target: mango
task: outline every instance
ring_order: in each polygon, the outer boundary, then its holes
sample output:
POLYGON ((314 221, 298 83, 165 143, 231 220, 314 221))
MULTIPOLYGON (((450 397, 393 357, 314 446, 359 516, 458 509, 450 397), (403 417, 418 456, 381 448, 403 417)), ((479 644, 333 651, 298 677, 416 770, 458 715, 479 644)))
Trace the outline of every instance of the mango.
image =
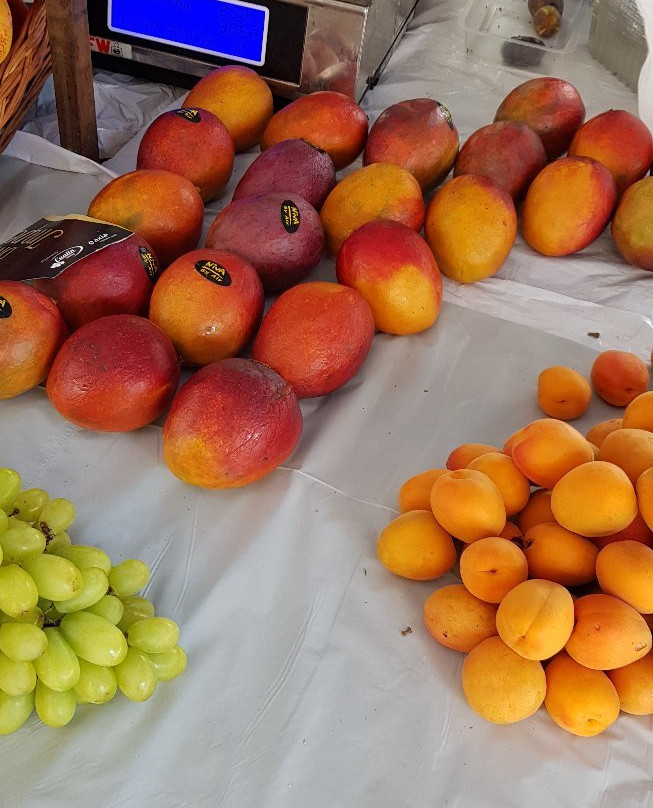
POLYGON ((648 271, 653 271, 653 177, 649 176, 637 181, 627 188, 620 200, 615 211, 611 226, 611 234, 618 251, 629 264, 648 271))

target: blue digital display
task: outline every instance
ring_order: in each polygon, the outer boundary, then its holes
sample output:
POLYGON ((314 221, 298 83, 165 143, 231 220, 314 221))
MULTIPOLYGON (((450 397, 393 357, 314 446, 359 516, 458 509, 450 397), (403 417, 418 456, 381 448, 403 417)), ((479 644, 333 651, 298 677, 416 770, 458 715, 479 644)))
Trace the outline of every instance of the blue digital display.
POLYGON ((269 12, 268 8, 239 0, 108 0, 108 29, 116 32, 260 66, 265 60, 269 12))

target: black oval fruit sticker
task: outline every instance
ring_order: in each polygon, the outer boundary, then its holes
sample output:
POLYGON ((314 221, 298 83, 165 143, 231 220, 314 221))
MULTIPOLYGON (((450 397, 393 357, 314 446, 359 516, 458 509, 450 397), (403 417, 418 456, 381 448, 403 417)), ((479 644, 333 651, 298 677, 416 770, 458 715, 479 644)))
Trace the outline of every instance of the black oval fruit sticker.
POLYGON ((195 262, 195 269, 205 278, 215 284, 228 287, 231 283, 231 278, 227 270, 217 262, 209 260, 202 260, 195 262))
POLYGON ((284 200, 281 205, 280 213, 281 217, 281 221, 284 228, 288 233, 295 233, 298 229, 300 225, 300 213, 298 208, 295 203, 290 200, 284 200))
POLYGON ((139 254, 148 276, 154 283, 159 273, 159 269, 157 261, 153 254, 145 247, 141 245, 138 249, 139 254))
POLYGON ((0 319, 4 319, 9 318, 12 314, 12 308, 8 300, 4 297, 0 295, 0 319))
POLYGON ((193 108, 182 108, 174 111, 175 113, 186 120, 192 123, 197 123, 201 122, 201 116, 198 110, 193 108))

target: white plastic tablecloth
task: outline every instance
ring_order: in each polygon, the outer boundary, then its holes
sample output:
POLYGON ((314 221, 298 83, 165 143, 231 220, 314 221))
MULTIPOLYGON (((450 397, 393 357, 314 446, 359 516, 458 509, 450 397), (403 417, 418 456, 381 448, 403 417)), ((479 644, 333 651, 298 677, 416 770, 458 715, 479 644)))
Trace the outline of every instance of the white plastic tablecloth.
MULTIPOLYGON (((15 808, 47 808, 51 806, 275 808, 466 808, 584 806, 607 808, 651 807, 652 718, 623 715, 603 736, 578 739, 555 726, 543 709, 519 724, 498 727, 482 720, 465 703, 460 684, 462 655, 436 645, 422 625, 422 606, 429 593, 454 577, 419 584, 393 576, 375 558, 376 535, 395 514, 397 489, 407 476, 443 464, 449 451, 462 442, 501 443, 516 428, 541 415, 534 400, 537 372, 549 364, 570 364, 586 374, 597 351, 616 346, 648 358, 653 344, 653 276, 624 265, 606 234, 579 255, 563 259, 542 259, 519 240, 497 276, 467 287, 446 281, 443 311, 432 329, 409 338, 377 334, 363 368, 349 384, 327 397, 302 402, 305 432, 291 460, 260 482, 236 491, 204 491, 179 482, 161 459, 161 430, 154 426, 121 436, 88 432, 67 423, 52 409, 42 388, 0 404, 0 464, 19 469, 26 483, 75 500, 79 513, 73 540, 103 546, 115 561, 136 556, 151 564, 154 576, 146 591, 160 613, 178 620, 190 662, 182 677, 161 685, 149 701, 136 705, 119 696, 102 707, 81 707, 69 726, 55 731, 33 718, 16 734, 0 740, 0 805, 15 808)), ((430 96, 448 105, 463 140, 475 129, 491 121, 501 97, 529 74, 481 66, 464 52, 463 33, 454 20, 461 3, 426 5, 401 43, 379 85, 363 101, 372 121, 388 104, 411 97, 430 96)), ((113 174, 133 168, 134 141, 118 152, 105 169, 25 133, 19 133, 0 160, 4 204, 0 210, 0 236, 8 236, 46 212, 80 212, 113 174)), ((637 99, 580 48, 568 65, 568 76, 582 93, 590 116, 611 107, 637 110, 637 99)), ((616 412, 596 398, 577 426, 582 430, 616 412)), ((230 188, 207 212, 207 222, 229 199, 231 189, 256 151, 240 157, 230 188)), ((314 276, 334 279, 332 261, 324 259, 314 276)))

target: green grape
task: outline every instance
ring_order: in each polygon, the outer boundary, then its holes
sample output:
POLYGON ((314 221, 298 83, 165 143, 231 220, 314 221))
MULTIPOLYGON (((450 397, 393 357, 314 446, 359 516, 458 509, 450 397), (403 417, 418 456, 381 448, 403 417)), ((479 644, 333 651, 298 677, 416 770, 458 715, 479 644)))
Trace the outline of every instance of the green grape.
POLYGON ((80 677, 80 667, 78 658, 64 637, 59 628, 46 626, 43 630, 47 637, 48 643, 46 650, 40 657, 32 662, 39 680, 53 690, 64 691, 74 687, 80 677))
POLYGON ((12 617, 17 617, 35 608, 38 601, 38 591, 34 579, 20 566, 13 564, 0 567, 0 609, 12 617))
POLYGON ((78 703, 102 704, 111 700, 117 691, 117 679, 114 667, 99 666, 80 658, 80 677, 74 689, 78 703))
POLYGON ((0 735, 7 735, 12 733, 20 728, 31 714, 34 707, 34 692, 20 696, 11 697, 0 691, 0 735))
POLYGON ((141 619, 155 616, 155 610, 154 604, 146 598, 136 595, 131 595, 121 599, 124 606, 123 616, 117 625, 123 631, 127 631, 130 626, 135 622, 141 619))
POLYGON ((0 611, 0 625, 7 622, 14 623, 20 623, 31 624, 41 628, 43 627, 45 621, 44 612, 40 607, 37 606, 32 609, 26 611, 16 616, 12 616, 8 615, 2 611, 0 611))
POLYGON ((179 675, 185 670, 187 663, 187 657, 183 648, 176 644, 172 649, 161 653, 149 653, 147 654, 154 665, 158 681, 168 681, 179 675))
POLYGON ((22 563, 22 561, 42 554, 46 545, 45 537, 41 531, 24 522, 17 521, 17 525, 10 527, 0 534, 0 546, 2 550, 4 563, 22 563))
POLYGON ((33 691, 36 684, 36 673, 33 663, 29 661, 18 661, 11 659, 0 651, 0 690, 11 696, 16 696, 25 695, 33 691))
POLYGON ((107 577, 111 569, 111 561, 107 553, 96 547, 85 545, 71 544, 70 546, 63 548, 55 554, 67 559, 77 566, 81 570, 93 567, 96 567, 104 571, 107 577))
POLYGON ((109 581, 112 592, 121 598, 135 594, 146 586, 150 578, 150 571, 148 565, 141 561, 136 559, 128 559, 111 568, 108 575, 109 581))
POLYGON ((4 563, 3 562, 3 552, 1 544, 0 546, 0 564, 4 563))
POLYGON ((15 501, 22 489, 22 481, 18 472, 12 469, 6 468, 0 468, 0 509, 6 512, 10 511, 13 507, 15 501))
POLYGON ((73 523, 76 517, 76 513, 74 505, 70 500, 62 498, 55 498, 46 503, 38 516, 39 528, 49 537, 68 529, 73 523))
POLYGON ((114 625, 103 618, 88 612, 82 611, 64 615, 59 628, 77 656, 98 665, 114 666, 118 664, 124 659, 127 652, 127 644, 124 634, 114 625))
POLYGON ((21 565, 35 581, 39 596, 54 601, 62 601, 73 597, 82 588, 82 575, 78 567, 74 563, 63 557, 45 554, 21 562, 21 565))
POLYGON ((77 704, 74 690, 58 691, 51 689, 39 680, 36 686, 34 704, 36 712, 41 721, 48 726, 58 728, 66 725, 73 719, 77 704))
POLYGON ((175 646, 179 638, 179 627, 174 621, 163 617, 149 617, 137 621, 130 626, 127 632, 127 641, 130 646, 149 653, 161 653, 169 650, 175 646))
POLYGON ((118 687, 127 698, 133 701, 144 701, 151 697, 157 687, 157 678, 154 664, 145 653, 133 647, 130 647, 124 660, 115 667, 118 687))
POLYGON ((72 598, 62 601, 54 601, 54 605, 60 614, 64 614, 85 609, 95 603, 106 594, 109 585, 106 574, 100 568, 90 568, 82 570, 82 577, 83 581, 81 589, 72 598))
POLYGON ((38 488, 23 489, 13 502, 12 515, 25 522, 36 522, 42 510, 49 500, 49 495, 45 490, 38 488))
POLYGON ((13 660, 20 661, 33 661, 41 656, 45 652, 48 642, 47 637, 40 627, 33 624, 14 622, 0 623, 0 651, 13 660))
POLYGON ((0 535, 8 528, 9 524, 9 518, 4 510, 0 510, 0 535))
POLYGON ((114 625, 118 624, 123 616, 124 606, 121 600, 117 597, 113 595, 104 595, 95 603, 84 610, 90 613, 95 614, 107 620, 114 625))
POLYGON ((64 555, 61 551, 71 546, 71 540, 69 535, 66 531, 62 531, 55 534, 50 539, 46 539, 46 545, 45 552, 54 555, 64 555))

